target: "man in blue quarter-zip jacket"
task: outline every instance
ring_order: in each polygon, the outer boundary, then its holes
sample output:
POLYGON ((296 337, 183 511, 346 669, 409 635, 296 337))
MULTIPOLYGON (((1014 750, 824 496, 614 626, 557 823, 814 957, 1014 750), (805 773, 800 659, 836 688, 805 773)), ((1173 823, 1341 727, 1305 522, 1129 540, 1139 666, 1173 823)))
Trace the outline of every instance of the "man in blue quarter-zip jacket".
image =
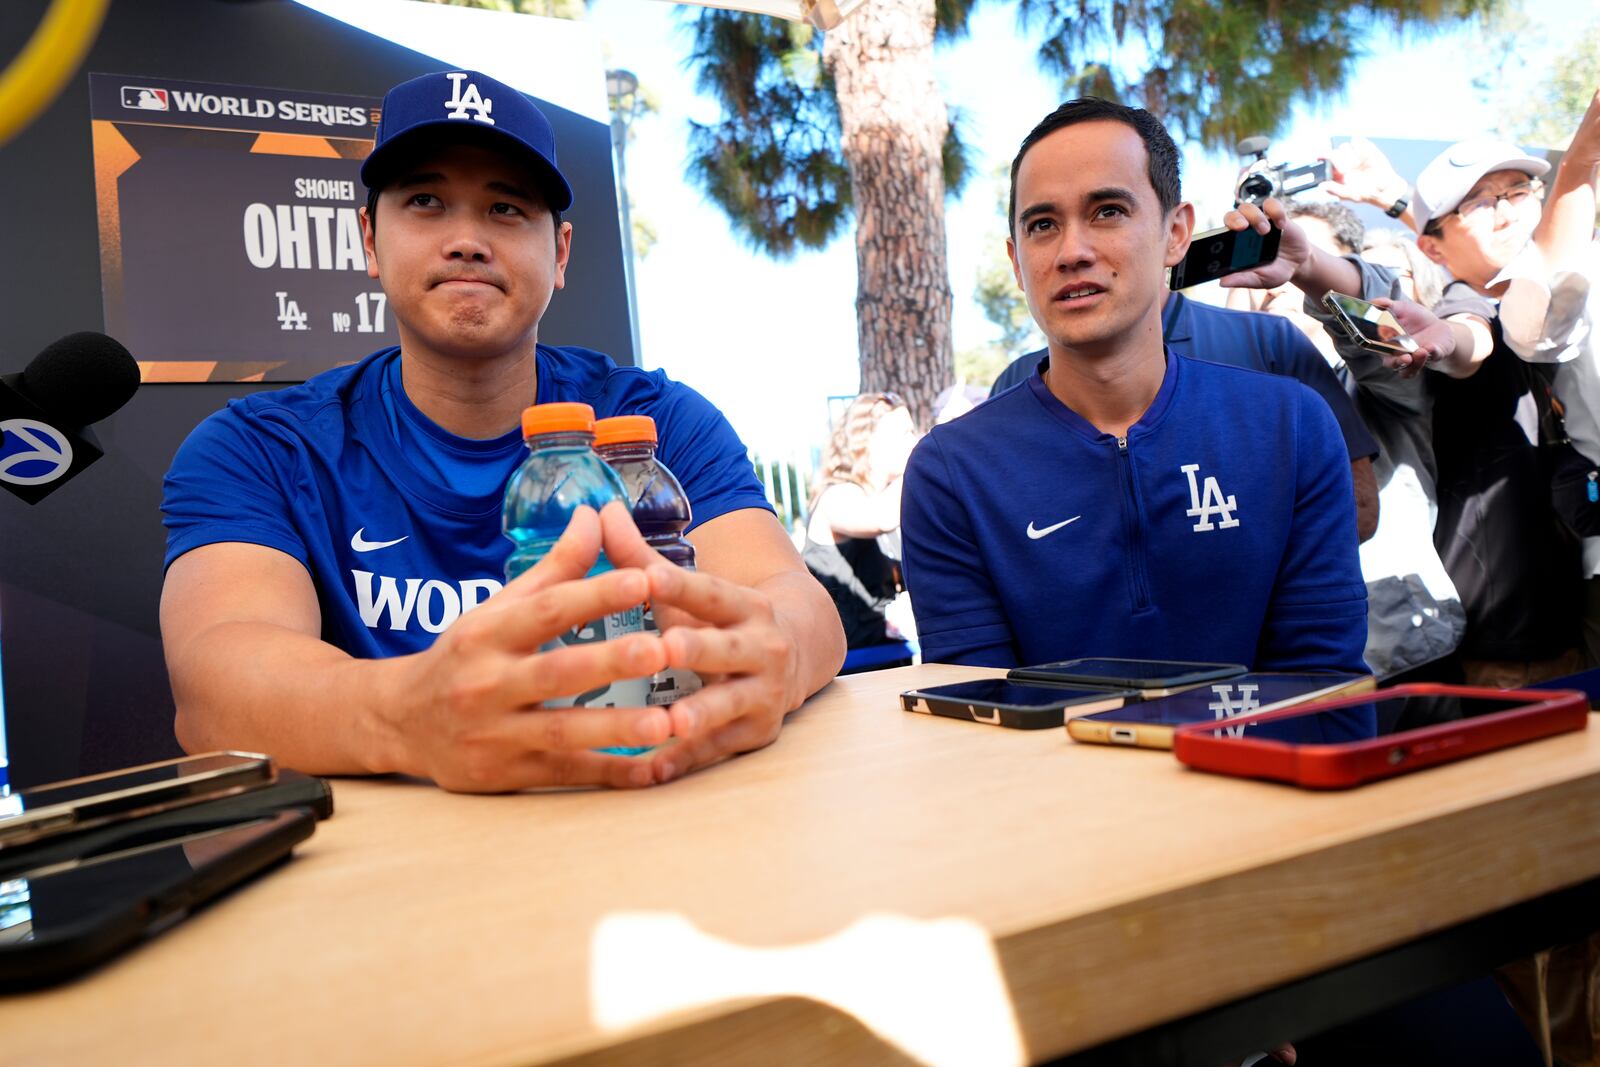
POLYGON ((1033 316, 1050 344, 1048 371, 933 432, 915 450, 905 477, 902 530, 906 576, 926 660, 1008 667, 1086 655, 1239 662, 1261 670, 1321 669, 1363 672, 1366 613, 1347 451, 1329 407, 1312 390, 1288 378, 1172 356, 1162 343, 1163 275, 1186 252, 1193 227, 1193 207, 1181 201, 1176 147, 1149 112, 1089 98, 1066 103, 1028 134, 1012 166, 1009 252, 1033 316))

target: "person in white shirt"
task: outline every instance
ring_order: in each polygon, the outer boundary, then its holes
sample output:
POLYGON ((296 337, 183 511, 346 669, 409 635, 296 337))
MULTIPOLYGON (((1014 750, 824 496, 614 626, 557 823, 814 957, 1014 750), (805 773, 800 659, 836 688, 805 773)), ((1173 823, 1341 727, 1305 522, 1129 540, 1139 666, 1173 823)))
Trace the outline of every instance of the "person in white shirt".
POLYGON ((1600 373, 1600 246, 1595 237, 1597 172, 1600 168, 1600 94, 1597 90, 1561 162, 1533 240, 1497 274, 1492 284, 1505 287, 1500 306, 1501 331, 1506 344, 1526 362, 1556 364, 1552 389, 1562 408, 1572 451, 1558 469, 1554 487, 1557 509, 1584 538, 1584 573, 1587 579, 1584 639, 1587 666, 1600 665, 1600 373))

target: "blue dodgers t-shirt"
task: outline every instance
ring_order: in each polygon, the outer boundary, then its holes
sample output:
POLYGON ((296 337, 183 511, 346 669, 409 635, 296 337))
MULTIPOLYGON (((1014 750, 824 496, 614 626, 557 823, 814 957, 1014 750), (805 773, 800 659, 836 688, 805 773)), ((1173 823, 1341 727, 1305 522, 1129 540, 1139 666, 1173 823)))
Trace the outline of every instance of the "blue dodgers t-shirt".
MULTIPOLYGON (((422 651, 460 615, 500 589, 510 545, 500 529, 504 485, 527 453, 517 432, 484 442, 459 438, 435 425, 413 405, 400 386, 398 348, 387 348, 349 367, 323 373, 300 385, 236 400, 201 423, 185 441, 165 479, 163 508, 168 534, 166 565, 196 547, 219 542, 245 542, 277 549, 301 561, 313 577, 322 609, 323 639, 359 658, 377 658, 422 651)), ((698 393, 656 371, 619 367, 607 356, 583 348, 537 346, 537 402, 580 401, 591 405, 599 418, 623 414, 651 415, 658 427, 658 457, 681 481, 693 506, 694 527, 738 509, 770 508, 741 441, 723 415, 698 393)))

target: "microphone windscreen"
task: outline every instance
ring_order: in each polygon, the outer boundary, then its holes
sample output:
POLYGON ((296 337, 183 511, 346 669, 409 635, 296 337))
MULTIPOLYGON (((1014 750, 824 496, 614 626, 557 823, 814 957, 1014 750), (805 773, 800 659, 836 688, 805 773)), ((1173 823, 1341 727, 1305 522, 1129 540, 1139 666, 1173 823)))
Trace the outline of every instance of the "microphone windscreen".
POLYGON ((101 420, 122 407, 136 392, 140 379, 138 364, 124 346, 110 337, 96 332, 79 332, 64 337, 48 346, 27 365, 20 378, 19 387, 34 403, 66 427, 84 427, 101 420))

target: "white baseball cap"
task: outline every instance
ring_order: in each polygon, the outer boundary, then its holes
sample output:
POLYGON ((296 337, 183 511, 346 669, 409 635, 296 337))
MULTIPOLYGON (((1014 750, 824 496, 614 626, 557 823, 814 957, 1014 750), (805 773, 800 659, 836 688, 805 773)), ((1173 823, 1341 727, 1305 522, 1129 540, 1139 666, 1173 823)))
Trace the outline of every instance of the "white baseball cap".
POLYGON ((1411 210, 1419 230, 1425 230, 1430 222, 1455 209, 1484 175, 1498 170, 1513 169, 1538 177, 1548 172, 1550 164, 1525 152, 1508 142, 1485 138, 1458 142, 1433 159, 1417 178, 1411 210))

